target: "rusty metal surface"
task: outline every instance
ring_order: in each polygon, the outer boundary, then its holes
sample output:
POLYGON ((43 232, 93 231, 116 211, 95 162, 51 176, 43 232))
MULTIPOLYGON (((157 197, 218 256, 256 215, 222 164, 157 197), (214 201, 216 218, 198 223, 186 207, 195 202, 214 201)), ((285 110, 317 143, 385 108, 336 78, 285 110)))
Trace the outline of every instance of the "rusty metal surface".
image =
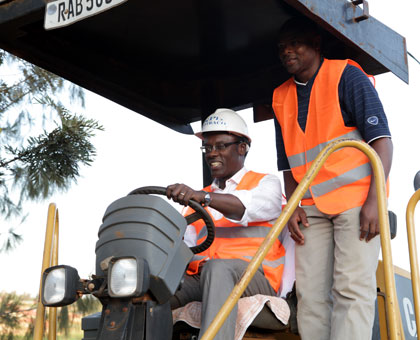
POLYGON ((330 51, 329 58, 352 58, 361 64, 368 73, 375 74, 391 71, 406 82, 408 78, 407 64, 404 38, 371 17, 358 23, 352 19, 363 14, 362 9, 356 8, 346 0, 219 0, 207 1, 185 0, 155 0, 151 2, 129 1, 110 10, 63 28, 45 32, 43 25, 45 4, 43 0, 10 0, 0 4, 0 47, 6 50, 143 115, 183 133, 193 133, 189 123, 196 121, 219 107, 238 109, 270 104, 273 89, 289 77, 277 58, 276 38, 278 30, 286 20, 297 13, 302 13, 319 23, 325 29, 330 51))
POLYGON ((43 10, 45 6, 45 2, 42 0, 34 0, 30 1, 26 0, 0 0, 0 24, 5 23, 9 23, 13 28, 16 24, 20 23, 19 19, 25 17, 26 22, 30 16, 35 13, 43 10))

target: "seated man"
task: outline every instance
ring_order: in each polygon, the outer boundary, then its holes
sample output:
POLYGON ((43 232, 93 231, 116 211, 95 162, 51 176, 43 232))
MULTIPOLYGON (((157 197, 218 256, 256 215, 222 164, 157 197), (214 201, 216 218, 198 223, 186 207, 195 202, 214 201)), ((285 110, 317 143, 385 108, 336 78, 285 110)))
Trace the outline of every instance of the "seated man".
MULTIPOLYGON (((184 205, 191 199, 203 204, 212 217, 216 227, 216 237, 210 248, 203 252, 195 255, 190 263, 181 288, 170 301, 172 309, 183 306, 192 301, 202 301, 201 327, 200 336, 202 336, 227 298, 271 228, 273 222, 281 214, 282 200, 281 184, 277 176, 257 173, 244 169, 244 162, 251 143, 246 123, 236 112, 228 109, 219 109, 205 120, 201 132, 196 134, 203 142, 202 150, 214 181, 210 186, 197 191, 183 184, 175 184, 167 187, 167 198, 184 205)), ((258 294, 275 296, 279 292, 283 274, 286 251, 280 240, 276 240, 259 269, 246 289, 243 296, 250 296, 258 294)), ((183 240, 190 246, 200 244, 207 236, 206 229, 200 220, 188 227, 183 240)), ((237 307, 235 307, 214 339, 234 339, 237 307)))

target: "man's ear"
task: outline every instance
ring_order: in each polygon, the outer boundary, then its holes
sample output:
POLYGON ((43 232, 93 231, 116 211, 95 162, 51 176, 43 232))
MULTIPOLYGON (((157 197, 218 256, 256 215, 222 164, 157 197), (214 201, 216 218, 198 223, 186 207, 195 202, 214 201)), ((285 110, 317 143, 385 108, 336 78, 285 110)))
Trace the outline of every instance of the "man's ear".
POLYGON ((244 142, 239 144, 239 153, 241 156, 245 156, 246 154, 249 150, 249 145, 246 143, 244 142))
POLYGON ((313 48, 318 51, 322 50, 321 49, 321 37, 320 35, 316 35, 313 39, 312 44, 313 48))

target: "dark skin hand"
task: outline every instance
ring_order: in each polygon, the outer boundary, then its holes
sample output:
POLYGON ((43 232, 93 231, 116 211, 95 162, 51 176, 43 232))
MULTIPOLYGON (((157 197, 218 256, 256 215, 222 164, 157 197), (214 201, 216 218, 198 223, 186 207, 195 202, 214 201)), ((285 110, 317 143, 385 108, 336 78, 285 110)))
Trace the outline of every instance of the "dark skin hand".
MULTIPOLYGON (((372 174, 372 179, 367 198, 361 209, 360 216, 360 240, 365 240, 368 242, 379 234, 379 224, 377 198, 375 181, 372 174)), ((389 174, 392 162, 393 145, 390 138, 384 137, 373 141, 370 145, 377 153, 381 160, 383 165, 385 177, 387 180, 389 174)), ((288 222, 288 227, 292 238, 297 244, 302 245, 304 244, 304 236, 300 230, 299 223, 302 223, 304 227, 309 227, 306 214, 301 207, 297 207, 288 222)), ((291 171, 285 171, 283 174, 284 178, 286 197, 289 199, 296 188, 298 184, 293 177, 291 171)))
MULTIPOLYGON (((309 225, 305 211, 300 207, 298 206, 293 213, 290 218, 288 222, 288 228, 292 239, 299 245, 304 245, 304 236, 299 227, 299 223, 302 223, 304 227, 309 227, 309 225)), ((293 176, 291 171, 284 171, 283 174, 286 196, 288 200, 289 200, 298 185, 293 176)))
MULTIPOLYGON (((378 209, 376 189, 376 186, 372 170, 372 179, 367 198, 360 212, 360 240, 365 240, 368 242, 379 234, 379 226, 378 209)), ((393 146, 391 139, 384 137, 373 141, 370 145, 377 153, 381 160, 384 169, 385 179, 388 179, 389 174, 392 162, 393 146)))
MULTIPOLYGON (((210 193, 211 197, 211 202, 209 206, 223 214, 226 217, 233 220, 241 220, 242 217, 245 211, 245 208, 241 201, 235 196, 230 194, 226 194, 210 193)), ((186 206, 190 199, 202 204, 204 203, 204 197, 206 193, 205 191, 197 191, 191 188, 184 184, 172 184, 167 187, 166 194, 168 198, 173 200, 173 201, 186 206)))

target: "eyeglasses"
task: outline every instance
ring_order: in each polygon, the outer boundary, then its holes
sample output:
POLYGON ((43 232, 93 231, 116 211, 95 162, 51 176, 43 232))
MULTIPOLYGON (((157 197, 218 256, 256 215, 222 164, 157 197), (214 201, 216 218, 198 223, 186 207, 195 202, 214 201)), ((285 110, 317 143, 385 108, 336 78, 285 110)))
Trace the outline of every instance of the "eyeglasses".
POLYGON ((208 154, 212 152, 213 150, 218 151, 222 151, 224 150, 231 145, 238 144, 242 143, 242 141, 234 141, 234 142, 218 144, 214 145, 204 145, 200 147, 201 151, 206 154, 208 154))

